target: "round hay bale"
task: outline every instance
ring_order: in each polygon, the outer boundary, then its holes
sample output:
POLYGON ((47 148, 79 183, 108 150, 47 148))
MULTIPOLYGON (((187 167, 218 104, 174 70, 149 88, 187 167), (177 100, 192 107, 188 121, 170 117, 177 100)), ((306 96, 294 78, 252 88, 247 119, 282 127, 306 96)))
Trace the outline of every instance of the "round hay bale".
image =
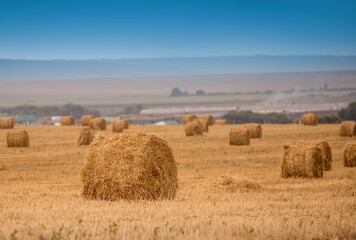
POLYGON ((356 143, 350 143, 345 146, 343 155, 344 165, 346 167, 356 167, 356 143))
POLYGON ((92 115, 83 115, 81 119, 81 126, 89 126, 89 122, 95 117, 92 115))
POLYGON ((205 119, 199 119, 199 121, 202 127, 203 131, 204 132, 208 132, 209 130, 209 125, 207 120, 205 119))
POLYGON ((98 118, 96 118, 92 119, 89 123, 89 127, 95 131, 106 130, 106 120, 102 117, 98 118))
POLYGON ((345 137, 351 137, 356 135, 356 123, 351 121, 343 121, 340 126, 340 136, 345 137))
POLYGON ((75 125, 75 122, 73 117, 71 116, 63 116, 62 118, 61 116, 60 125, 63 126, 68 126, 75 125))
POLYGON ((110 137, 96 136, 90 147, 86 157, 87 161, 81 173, 81 180, 83 184, 82 193, 84 197, 93 199, 114 200, 124 199, 127 200, 149 200, 174 199, 178 188, 177 169, 171 148, 166 141, 154 135, 140 132, 126 132, 110 137))
POLYGON ((312 125, 318 125, 318 118, 316 114, 312 113, 306 113, 308 114, 303 114, 301 117, 301 124, 306 125, 314 126, 312 125))
POLYGON ((202 115, 198 118, 202 120, 206 120, 208 121, 208 125, 210 126, 214 124, 214 119, 212 115, 206 114, 208 115, 202 115))
POLYGON ((80 145, 90 145, 93 140, 94 135, 94 131, 88 127, 86 127, 82 129, 79 137, 77 141, 77 144, 80 145))
POLYGON ((14 122, 13 118, 1 118, 0 121, 0 129, 13 129, 14 127, 14 122))
POLYGON ((29 136, 26 130, 12 130, 7 132, 7 146, 10 147, 29 147, 29 136))
POLYGON ((194 136, 203 135, 203 128, 199 120, 195 119, 194 120, 190 122, 185 125, 185 130, 186 136, 194 136))
POLYGON ((288 144, 284 145, 284 153, 283 158, 281 164, 281 176, 285 178, 292 177, 300 177, 317 178, 323 176, 323 172, 325 167, 321 149, 316 143, 304 142, 300 141, 295 144, 288 144))
POLYGON ((249 145, 250 143, 249 130, 245 129, 241 129, 231 128, 229 134, 229 144, 232 145, 249 145))
POLYGON ((191 114, 183 116, 183 121, 182 119, 183 125, 185 125, 190 122, 194 120, 194 119, 198 119, 197 118, 195 114, 191 114))
POLYGON ((325 141, 319 141, 315 144, 321 149, 322 156, 324 163, 325 168, 323 169, 326 171, 330 171, 332 167, 332 155, 330 145, 325 141))
POLYGON ((228 122, 224 119, 219 119, 215 121, 215 124, 218 125, 226 125, 227 123, 228 122))
POLYGON ((124 129, 128 129, 129 128, 129 124, 127 120, 115 120, 113 121, 112 122, 112 131, 115 132, 119 133, 123 132, 124 129))
POLYGON ((251 124, 245 124, 245 128, 249 130, 249 134, 250 138, 261 138, 262 136, 262 129, 261 124, 253 123, 249 123, 251 124))

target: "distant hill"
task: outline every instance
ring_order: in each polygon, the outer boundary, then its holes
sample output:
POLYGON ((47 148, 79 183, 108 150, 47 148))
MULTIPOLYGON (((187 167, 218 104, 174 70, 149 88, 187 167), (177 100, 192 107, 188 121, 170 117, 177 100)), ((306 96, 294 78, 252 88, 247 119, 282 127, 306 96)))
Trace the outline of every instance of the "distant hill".
POLYGON ((90 60, 18 60, 0 59, 0 80, 21 79, 62 79, 85 78, 118 77, 133 76, 151 76, 174 75, 216 74, 251 73, 293 72, 320 71, 351 70, 356 70, 356 56, 271 56, 259 55, 256 56, 206 57, 176 58, 127 59, 111 60, 106 59, 90 60))

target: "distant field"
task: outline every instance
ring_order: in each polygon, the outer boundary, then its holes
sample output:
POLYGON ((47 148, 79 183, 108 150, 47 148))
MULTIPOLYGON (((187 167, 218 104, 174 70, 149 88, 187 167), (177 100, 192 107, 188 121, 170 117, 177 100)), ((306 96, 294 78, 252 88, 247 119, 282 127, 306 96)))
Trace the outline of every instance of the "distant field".
POLYGON ((349 96, 352 91, 325 92, 321 95, 306 93, 278 94, 277 98, 274 94, 250 94, 218 96, 200 96, 179 97, 173 98, 169 97, 172 87, 178 87, 183 91, 194 93, 199 89, 203 89, 206 93, 219 92, 244 92, 273 90, 279 92, 293 88, 297 90, 323 87, 326 82, 329 88, 355 88, 356 71, 342 71, 338 72, 285 73, 265 74, 241 74, 219 75, 139 77, 91 79, 57 80, 17 80, 1 81, 0 96, 0 106, 13 106, 21 104, 48 105, 60 105, 70 102, 96 108, 105 114, 115 114, 121 109, 128 105, 140 104, 147 108, 182 106, 207 106, 212 105, 217 106, 246 105, 253 104, 272 99, 284 102, 348 102, 356 100, 356 94, 349 96))
MULTIPOLYGON (((348 142, 356 142, 355 138, 339 138, 339 125, 321 125, 314 127, 295 125, 263 125, 263 139, 253 139, 250 146, 228 146, 228 133, 231 126, 211 126, 209 133, 201 137, 185 137, 183 126, 130 126, 131 130, 137 130, 155 134, 167 140, 173 150, 178 167, 179 188, 176 199, 172 201, 119 201, 115 202, 87 200, 81 197, 80 171, 83 166, 88 146, 77 147, 76 142, 81 126, 67 127, 44 126, 28 127, 14 127, 18 129, 26 129, 30 136, 30 148, 6 148, 6 130, 0 130, 0 239, 242 239, 356 239, 356 168, 344 168, 342 158, 343 146, 348 142), (332 150, 333 163, 332 170, 319 179, 304 179, 298 178, 284 179, 280 177, 280 163, 284 144, 291 141, 323 139, 329 142, 332 150), (246 180, 254 185, 230 188, 222 183, 222 176, 231 177, 237 181, 246 180), (254 188, 255 183, 262 186, 261 190, 254 188)), ((101 134, 112 135, 111 126, 101 134)))

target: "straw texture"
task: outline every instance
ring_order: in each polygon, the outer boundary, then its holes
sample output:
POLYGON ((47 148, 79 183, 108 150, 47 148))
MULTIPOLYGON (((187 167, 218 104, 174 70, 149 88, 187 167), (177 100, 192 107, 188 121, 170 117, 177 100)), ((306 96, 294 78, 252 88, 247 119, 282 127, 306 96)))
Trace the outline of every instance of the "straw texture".
POLYGON ((92 119, 89 123, 89 127, 95 131, 106 130, 106 120, 104 118, 100 117, 101 118, 96 118, 92 119))
POLYGON ((92 199, 115 200, 123 199, 128 200, 147 200, 174 199, 178 188, 177 171, 176 163, 173 156, 172 150, 166 141, 154 135, 138 132, 127 132, 110 137, 96 136, 90 147, 86 157, 87 161, 81 173, 81 179, 83 184, 82 193, 84 197, 92 199))
POLYGON ((356 167, 356 143, 349 143, 345 146, 343 155, 344 165, 346 167, 356 167))
POLYGON ((203 135, 203 128, 199 120, 195 119, 194 120, 190 122, 185 125, 185 130, 186 136, 194 136, 203 135))
POLYGON ((89 126, 89 122, 95 117, 92 115, 83 115, 81 119, 81 125, 84 126, 89 126))
POLYGON ((304 142, 300 141, 295 144, 288 144, 284 145, 284 153, 281 165, 281 176, 286 178, 294 176, 295 177, 300 177, 317 178, 323 176, 324 166, 324 161, 322 155, 322 150, 318 147, 316 143, 304 142))
POLYGON ((229 144, 232 145, 248 145, 250 144, 249 131, 249 130, 243 128, 237 129, 239 128, 231 128, 229 134, 229 144))
POLYGON ((12 130, 7 132, 7 146, 10 147, 29 147, 29 136, 26 130, 12 130))
POLYGON ((77 142, 78 145, 87 145, 91 144, 91 143, 93 140, 94 135, 94 131, 88 127, 86 127, 82 129, 78 139, 77 142))
POLYGON ((0 129, 13 129, 14 127, 14 122, 13 118, 0 118, 0 129))

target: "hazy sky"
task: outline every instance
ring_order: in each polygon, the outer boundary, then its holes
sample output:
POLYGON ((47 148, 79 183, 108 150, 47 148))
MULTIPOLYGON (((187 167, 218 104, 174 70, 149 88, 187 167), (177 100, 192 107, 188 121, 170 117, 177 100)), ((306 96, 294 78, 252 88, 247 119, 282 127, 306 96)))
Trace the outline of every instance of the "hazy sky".
POLYGON ((238 1, 228 0, 191 0, 187 1, 181 0, 106 1, 46 0, 0 0, 0 58, 25 59, 76 59, 99 58, 130 58, 153 57, 246 55, 266 54, 277 55, 318 55, 356 55, 356 0, 333 0, 257 1, 251 0, 238 1))

